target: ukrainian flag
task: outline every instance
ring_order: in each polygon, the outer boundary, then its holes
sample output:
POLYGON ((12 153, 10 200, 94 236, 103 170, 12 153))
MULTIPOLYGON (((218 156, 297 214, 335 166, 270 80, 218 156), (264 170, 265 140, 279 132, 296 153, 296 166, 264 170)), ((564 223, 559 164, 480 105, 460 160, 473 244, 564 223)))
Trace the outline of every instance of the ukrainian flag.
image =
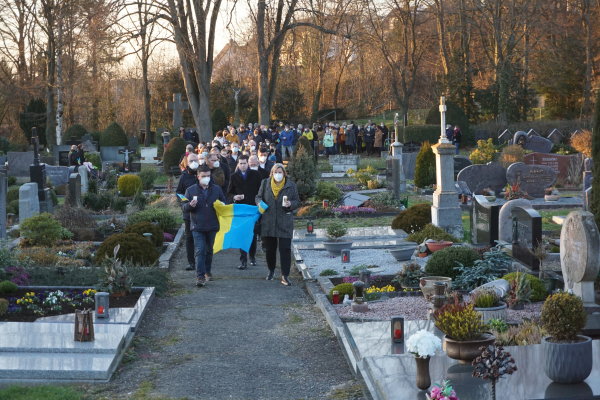
POLYGON ((216 235, 212 253, 216 253, 223 249, 236 248, 248 252, 252 242, 254 227, 256 222, 262 213, 268 208, 267 204, 261 201, 260 206, 255 206, 243 204, 232 204, 226 205, 220 201, 215 201, 214 206, 219 222, 220 228, 216 235))

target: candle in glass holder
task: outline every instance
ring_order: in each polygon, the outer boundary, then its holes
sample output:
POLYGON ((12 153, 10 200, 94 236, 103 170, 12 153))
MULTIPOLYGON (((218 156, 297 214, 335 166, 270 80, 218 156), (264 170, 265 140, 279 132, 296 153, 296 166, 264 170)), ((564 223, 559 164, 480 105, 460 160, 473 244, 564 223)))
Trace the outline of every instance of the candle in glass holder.
POLYGON ((333 291, 332 294, 332 300, 333 304, 339 304, 340 302, 340 298, 339 291, 333 291))
POLYGON ((391 318, 391 331, 392 341, 395 343, 403 343, 404 335, 404 318, 399 316, 396 316, 391 318))
POLYGON ((288 200, 288 197, 287 196, 283 196, 282 201, 282 206, 284 206, 285 207, 288 200))

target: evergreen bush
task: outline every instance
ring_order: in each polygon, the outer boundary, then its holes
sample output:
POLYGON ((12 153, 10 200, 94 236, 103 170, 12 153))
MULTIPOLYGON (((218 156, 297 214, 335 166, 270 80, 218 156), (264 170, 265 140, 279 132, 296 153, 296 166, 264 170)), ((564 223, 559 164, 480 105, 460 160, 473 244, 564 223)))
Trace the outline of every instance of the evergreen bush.
POLYGON ((543 326, 549 333, 553 341, 560 342, 573 341, 577 341, 577 336, 585 326, 587 318, 582 299, 576 295, 565 292, 558 292, 548 297, 542 307, 540 319, 543 326))
POLYGON ((120 176, 117 181, 117 186, 118 190, 122 196, 126 197, 130 197, 134 195, 138 192, 142 190, 142 179, 138 175, 134 174, 126 174, 120 176))
POLYGON ((168 143, 163 155, 163 164, 164 170, 168 175, 172 175, 171 168, 178 166, 182 158, 185 154, 186 144, 185 140, 179 137, 174 137, 168 143))
POLYGON ((512 164, 518 162, 523 162, 525 154, 525 150, 521 146, 517 145, 508 145, 502 149, 500 156, 500 162, 503 167, 506 168, 512 164))
POLYGON ((161 228, 156 224, 148 222, 141 222, 136 224, 130 225, 125 228, 124 233, 134 233, 146 238, 142 235, 145 233, 152 233, 151 240, 155 247, 160 247, 163 243, 163 232, 161 228))
POLYGON ((401 229, 410 234, 419 231, 424 228, 427 224, 431 222, 431 205, 427 203, 422 203, 411 206, 407 209, 400 212, 394 219, 391 225, 392 229, 401 229))
POLYGON ((79 124, 75 124, 71 126, 65 131, 64 137, 68 140, 72 138, 81 139, 84 135, 88 134, 86 129, 83 125, 79 124))
POLYGON ((142 222, 148 222, 157 223, 160 228, 164 232, 175 230, 181 225, 182 219, 179 214, 175 215, 170 209, 151 207, 141 211, 140 211, 129 216, 127 223, 127 225, 133 225, 142 222))
POLYGON ((8 310, 9 306, 9 302, 7 299, 1 298, 0 301, 0 316, 2 316, 6 314, 8 310))
POLYGON ((316 187, 316 182, 317 170, 312 153, 308 152, 304 147, 298 146, 297 154, 293 156, 288 166, 288 173, 293 182, 296 184, 300 200, 303 201, 314 194, 316 187))
MULTIPOLYGON (((446 103, 447 108, 446 115, 446 123, 451 124, 453 128, 457 125, 460 126, 462 138, 462 145, 469 144, 473 144, 473 136, 470 128, 469 119, 460 106, 451 101, 447 100, 446 103)), ((426 118, 425 123, 437 126, 438 132, 438 138, 440 131, 440 123, 441 116, 439 110, 439 106, 436 104, 430 108, 426 118)))
POLYGON ((7 203, 7 213, 11 213, 17 215, 18 217, 19 213, 19 200, 17 199, 18 200, 13 200, 7 203))
POLYGON ((225 129, 228 124, 228 120, 226 115, 221 109, 217 108, 213 112, 211 120, 212 120, 212 124, 213 130, 217 131, 220 130, 225 129))
POLYGON ((593 119, 592 144, 592 157, 595 161, 593 167, 593 176, 592 187, 596 186, 597 190, 592 190, 592 199, 590 207, 591 212, 595 215, 596 225, 600 226, 600 190, 597 188, 600 188, 600 90, 598 90, 596 98, 595 111, 593 119))
POLYGON ((101 170, 102 170, 102 162, 101 157, 99 152, 91 152, 89 153, 85 153, 84 157, 86 161, 90 162, 96 169, 101 170))
POLYGON ((154 264, 158 258, 159 254, 152 242, 141 236, 135 233, 118 233, 110 236, 104 240, 98 249, 95 258, 95 263, 100 266, 105 259, 113 256, 113 250, 115 246, 120 245, 119 251, 117 255, 119 259, 136 265, 145 266, 150 266, 154 264))
MULTIPOLYGON (((545 300, 548 295, 544 282, 538 278, 530 274, 525 274, 526 279, 529 283, 531 290, 531 294, 530 301, 536 302, 545 300)), ((517 272, 512 272, 505 275, 501 278, 511 283, 517 278, 517 272)))
POLYGON ((436 175, 435 156, 432 150, 432 148, 429 142, 425 140, 417 156, 416 160, 415 175, 414 182, 415 186, 421 188, 432 185, 436 182, 436 175))
POLYGON ((18 288, 18 285, 8 280, 6 280, 0 282, 0 294, 7 295, 5 294, 10 294, 16 292, 18 288))
POLYGON ((90 214, 86 209, 72 206, 66 203, 55 211, 55 217, 62 226, 76 234, 78 230, 85 229, 96 229, 96 223, 90 214))
POLYGON ((293 156, 295 158, 300 148, 304 148, 307 152, 312 158, 313 150, 311 144, 310 146, 310 142, 306 137, 302 136, 298 139, 298 141, 294 149, 293 156))
POLYGON ((25 240, 26 244, 32 246, 44 246, 51 247, 55 245, 58 240, 71 238, 73 235, 70 231, 62 227, 58 220, 51 214, 47 213, 42 213, 26 219, 20 224, 20 231, 21 235, 25 240))
POLYGON ((436 143, 440 136, 440 128, 439 124, 437 125, 410 125, 404 128, 400 128, 399 131, 400 139, 406 143, 410 142, 421 143, 428 141, 431 143, 436 143))
POLYGON ((331 204, 336 204, 341 200, 343 196, 343 192, 334 184, 323 180, 319 180, 316 187, 316 191, 315 198, 319 200, 329 200, 331 204))
POLYGON ((333 291, 338 291, 340 296, 340 299, 343 300, 346 293, 351 299, 353 296, 353 287, 352 283, 342 283, 333 287, 329 292, 329 299, 332 299, 333 293, 333 291))
POLYGON ((19 197, 19 190, 20 186, 14 185, 16 186, 10 186, 8 189, 7 194, 6 201, 9 202, 16 200, 18 201, 19 197))
POLYGON ((493 161, 496 153, 496 149, 491 138, 485 140, 477 140, 477 148, 469 155, 469 159, 475 164, 486 164, 493 161))
POLYGON ((455 279, 458 273, 454 268, 459 267, 459 263, 466 267, 469 267, 473 265, 475 261, 479 259, 479 254, 472 248, 464 246, 451 246, 438 251, 437 251, 431 255, 425 267, 425 271, 428 275, 449 277, 455 279))
POLYGON ((151 168, 144 168, 140 171, 139 176, 141 178, 142 182, 142 186, 144 190, 152 190, 154 186, 153 186, 155 181, 158 177, 158 173, 154 167, 149 167, 151 168))
POLYGON ((420 230, 409 235, 407 238, 408 241, 419 243, 423 243, 425 240, 430 239, 438 241, 444 240, 449 241, 456 243, 460 242, 460 240, 443 230, 443 229, 432 224, 428 224, 420 230))
POLYGON ((128 139, 126 134, 122 127, 117 123, 113 122, 101 133, 99 142, 100 146, 128 146, 128 139))

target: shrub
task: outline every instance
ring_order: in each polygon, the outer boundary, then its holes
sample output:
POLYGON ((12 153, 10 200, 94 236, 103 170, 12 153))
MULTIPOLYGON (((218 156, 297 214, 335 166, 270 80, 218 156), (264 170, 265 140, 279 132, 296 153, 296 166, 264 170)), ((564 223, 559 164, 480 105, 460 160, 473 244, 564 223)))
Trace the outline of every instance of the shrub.
POLYGON ((435 325, 439 329, 450 338, 459 341, 463 341, 479 339, 484 331, 486 326, 482 321, 480 313, 473 309, 473 304, 459 304, 455 302, 454 304, 447 304, 434 313, 435 325))
POLYGON ((502 149, 500 156, 500 162, 503 167, 506 168, 512 164, 518 162, 523 162, 525 154, 525 150, 521 146, 517 145, 508 145, 502 149))
POLYGON ((19 201, 17 200, 13 200, 7 203, 7 213, 12 213, 18 216, 19 214, 19 201))
POLYGON ((335 184, 320 180, 317 184, 315 197, 319 200, 329 200, 333 204, 338 203, 342 199, 343 193, 335 184))
POLYGON ((102 264, 107 257, 112 257, 115 246, 120 245, 118 253, 118 259, 130 262, 136 265, 149 266, 155 263, 159 256, 158 252, 152 243, 142 236, 134 233, 121 233, 109 236, 100 246, 96 254, 95 261, 96 264, 102 264))
POLYGON ((25 248, 20 251, 18 257, 21 262, 27 262, 33 265, 38 266, 54 266, 58 262, 59 258, 56 252, 52 248, 46 247, 28 247, 30 248, 25 248))
POLYGON ((547 298, 542 307, 541 314, 541 323, 548 332, 553 340, 557 342, 566 341, 575 341, 579 333, 585 325, 587 317, 583 304, 582 299, 575 295, 564 292, 560 292, 552 295, 547 298))
POLYGON ((186 143, 182 138, 178 137, 174 137, 168 143, 163 155, 163 161, 164 171, 169 175, 171 175, 171 167, 177 167, 185 153, 186 143))
POLYGON ((158 177, 158 173, 155 168, 150 167, 152 168, 143 168, 139 174, 138 176, 139 176, 142 182, 142 188, 145 190, 152 190, 155 181, 158 177))
POLYGON ((413 233, 408 236, 406 240, 418 243, 423 243, 425 240, 430 239, 438 241, 443 241, 441 240, 450 241, 456 243, 460 242, 460 240, 443 230, 443 229, 431 224, 427 224, 424 228, 419 231, 413 233))
POLYGON ((500 276, 508 271, 512 263, 512 258, 503 251, 500 245, 491 249, 483 254, 483 259, 477 259, 472 266, 466 266, 460 265, 454 268, 458 273, 454 283, 456 287, 466 290, 470 290, 496 279, 500 276))
POLYGON ((298 145, 296 154, 292 158, 288 166, 288 172, 290 177, 296 184, 299 196, 301 200, 305 200, 314 194, 316 187, 316 182, 317 170, 312 153, 306 150, 305 148, 298 145))
POLYGON ((386 208, 399 208, 403 204, 403 200, 395 198, 393 192, 389 191, 384 191, 386 192, 381 192, 377 193, 370 197, 369 201, 370 205, 377 209, 386 208))
POLYGON ((127 225, 132 225, 141 222, 155 222, 164 231, 169 231, 177 229, 181 225, 182 221, 178 213, 176 216, 170 209, 150 207, 129 216, 127 225))
POLYGON ((7 180, 8 185, 11 186, 16 185, 17 181, 16 177, 12 176, 9 176, 7 180))
POLYGON ((85 160, 91 163, 96 169, 101 170, 102 170, 102 160, 99 152, 91 152, 89 153, 85 153, 85 160))
POLYGON ((422 271, 421 266, 417 263, 410 263, 404 265, 401 271, 400 270, 392 280, 393 283, 397 283, 404 287, 418 287, 421 277, 425 276, 424 272, 422 271))
POLYGON ((424 271, 429 275, 436 276, 443 276, 454 279, 458 276, 458 271, 454 268, 459 266, 459 263, 466 267, 471 266, 479 257, 477 252, 472 248, 464 246, 451 246, 433 253, 427 263, 424 271))
POLYGON ((343 236, 346 235, 347 231, 346 227, 341 223, 339 222, 335 222, 331 224, 330 224, 327 229, 327 235, 330 239, 334 240, 338 239, 343 236))
MULTIPOLYGON (((525 274, 526 278, 531 288, 531 296, 530 300, 534 302, 541 301, 545 300, 548 294, 544 282, 538 278, 530 274, 525 274)), ((517 272, 513 272, 503 276, 502 279, 504 279, 511 283, 516 280, 517 276, 517 272)))
POLYGON ((26 241, 26 244, 31 246, 38 245, 51 247, 55 245, 58 240, 71 238, 74 235, 69 231, 62 227, 58 220, 56 220, 50 213, 42 213, 35 216, 28 218, 20 225, 21 235, 26 241))
POLYGON ((128 146, 128 139, 126 134, 122 127, 117 123, 113 122, 101 133, 99 142, 100 146, 128 146))
POLYGON ((353 294, 353 287, 352 283, 342 283, 333 287, 329 292, 329 298, 332 299, 333 291, 338 291, 341 299, 343 299, 346 294, 351 298, 352 298, 353 294))
POLYGON ((1 298, 0 299, 0 316, 4 316, 7 312, 9 307, 9 302, 7 299, 1 298))
POLYGON ((393 220, 391 226, 394 229, 401 229, 410 234, 422 230, 425 226, 431 222, 431 205, 427 203, 423 203, 414 205, 405 210, 401 211, 393 220))
POLYGON ((138 175, 134 174, 126 174, 119 177, 117 181, 117 186, 118 190, 122 196, 126 197, 130 197, 134 195, 139 191, 142 190, 142 180, 138 175))
MULTIPOLYGON (((410 142, 415 142, 420 143, 425 141, 429 141, 431 143, 435 143, 439 139, 440 133, 440 128, 439 124, 437 125, 410 125, 406 127, 399 130, 400 137, 405 143, 410 142)), ((464 137, 464 130, 463 132, 463 139, 464 137)))
POLYGON ((157 247, 162 246, 163 242, 163 232, 158 225, 153 223, 147 222, 141 222, 136 224, 130 225, 126 227, 124 233, 134 233, 139 235, 147 239, 142 235, 145 233, 152 233, 151 242, 157 247))
POLYGON ((474 307, 479 308, 488 308, 495 307, 499 305, 500 299, 496 292, 492 290, 479 290, 472 295, 471 301, 474 305, 474 307))
POLYGON ((63 137, 69 140, 73 137, 77 139, 81 139, 83 136, 87 134, 87 130, 86 129, 83 125, 79 124, 74 124, 67 129, 63 137))
POLYGON ((572 148, 583 154, 587 157, 592 157, 592 132, 589 130, 583 130, 583 131, 571 137, 570 142, 572 148))
POLYGON ((125 212, 127 204, 127 202, 125 199, 118 197, 112 192, 103 192, 99 194, 88 192, 83 195, 83 204, 86 208, 90 208, 94 211, 102 211, 110 208, 114 211, 119 212, 125 212))
POLYGON ((338 272, 336 270, 332 269, 325 269, 320 272, 319 276, 333 276, 338 275, 338 272))
POLYGON ((425 140, 416 158, 415 175, 414 182, 415 186, 421 188, 432 185, 436 182, 436 175, 435 156, 429 142, 425 140))
POLYGON ((14 283, 10 281, 7 280, 0 282, 0 294, 9 294, 13 293, 17 291, 18 287, 15 283, 14 283))
POLYGON ((104 290, 110 293, 124 293, 126 294, 131 292, 132 285, 132 281, 127 268, 124 264, 121 257, 119 259, 120 244, 117 244, 113 249, 113 256, 109 258, 104 259, 103 264, 105 273, 102 281, 99 286, 104 290))
POLYGON ((18 201, 19 197, 19 190, 20 186, 10 186, 8 189, 7 194, 6 201, 9 202, 16 200, 18 201))
MULTIPOLYGON (((229 122, 225 113, 219 108, 218 108, 213 111, 213 112, 211 120, 212 120, 212 126, 214 130, 220 130, 226 127, 229 123, 229 122)), ((178 127, 174 127, 174 129, 178 129, 178 127)))
POLYGON ((300 148, 304 148, 307 153, 312 157, 313 157, 313 150, 309 140, 306 137, 302 136, 298 139, 298 141, 294 149, 293 157, 294 156, 295 158, 300 148))
POLYGON ((469 159, 475 164, 486 164, 494 160, 496 149, 491 138, 485 140, 477 140, 477 148, 469 155, 469 159))
POLYGON ((88 211, 83 208, 70 206, 67 202, 63 206, 58 208, 55 214, 55 217, 61 225, 68 230, 72 230, 75 228, 96 228, 96 223, 88 211))

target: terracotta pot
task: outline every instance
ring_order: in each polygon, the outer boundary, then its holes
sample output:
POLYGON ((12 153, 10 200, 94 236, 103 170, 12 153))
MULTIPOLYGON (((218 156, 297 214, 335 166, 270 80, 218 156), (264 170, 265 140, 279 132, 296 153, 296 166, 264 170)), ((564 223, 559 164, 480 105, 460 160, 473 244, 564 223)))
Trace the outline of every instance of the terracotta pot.
POLYGON ((444 337, 445 350, 448 357, 464 362, 470 362, 481 354, 479 347, 493 344, 496 338, 491 333, 484 333, 482 339, 465 341, 458 341, 451 339, 447 336, 444 337))
POLYGON ((438 241, 436 242, 426 242, 426 245, 430 252, 434 253, 435 252, 443 249, 452 245, 453 243, 454 242, 446 241, 438 241))
POLYGON ((418 252, 418 257, 420 258, 424 258, 428 256, 428 253, 424 252, 420 252, 419 254, 418 252))
POLYGON ((430 371, 429 370, 430 357, 423 358, 419 357, 415 357, 416 365, 417 368, 416 373, 416 385, 419 389, 423 390, 427 390, 431 385, 430 371))

